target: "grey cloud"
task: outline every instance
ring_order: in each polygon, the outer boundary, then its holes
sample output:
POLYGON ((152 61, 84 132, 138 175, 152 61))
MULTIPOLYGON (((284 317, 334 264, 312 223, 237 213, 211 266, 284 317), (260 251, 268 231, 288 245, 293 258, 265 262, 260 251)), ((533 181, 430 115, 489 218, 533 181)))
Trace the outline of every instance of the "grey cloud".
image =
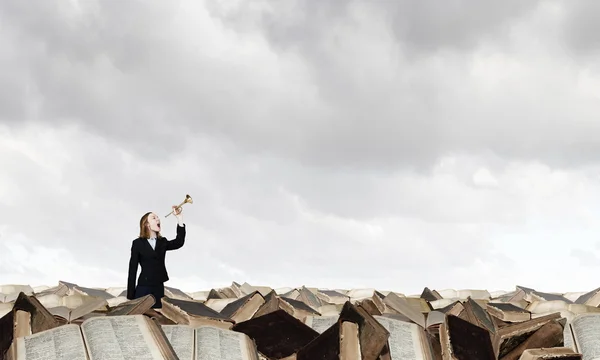
MULTIPOLYGON (((220 262, 239 269, 248 277, 276 282, 281 280, 282 274, 299 274, 293 277, 307 284, 324 273, 332 279, 343 273, 345 278, 385 282, 374 275, 385 271, 391 266, 399 272, 420 267, 426 258, 429 270, 457 266, 468 266, 478 257, 485 258, 491 256, 487 243, 491 227, 479 224, 433 223, 427 220, 394 218, 373 219, 382 203, 369 203, 367 194, 350 205, 360 209, 358 214, 327 206, 345 195, 343 190, 325 202, 316 202, 319 193, 326 193, 321 184, 327 179, 319 176, 319 169, 300 169, 271 160, 238 153, 214 140, 190 147, 191 155, 164 165, 142 157, 133 156, 95 136, 76 130, 46 133, 46 142, 62 144, 55 148, 38 147, 61 160, 51 169, 18 154, 6 152, 2 168, 21 169, 9 178, 19 182, 19 201, 17 205, 0 205, 11 232, 18 231, 48 247, 61 247, 71 252, 74 258, 90 267, 106 268, 125 273, 131 241, 138 235, 137 221, 145 211, 157 211, 161 216, 168 212, 168 205, 180 202, 186 191, 194 197, 195 203, 186 207, 185 218, 189 235, 184 251, 170 253, 167 259, 170 273, 174 278, 194 275, 215 282, 232 281, 230 273, 215 270, 220 262), (471 257, 462 260, 463 249, 469 245, 471 257), (374 259, 378 260, 368 270, 362 265, 374 259), (300 174, 306 172, 317 176, 316 181, 300 174), (303 189, 298 195, 288 189, 303 189), (361 211, 369 221, 360 218, 361 211), (26 210, 27 217, 20 216, 26 210)), ((174 221, 163 219, 165 237, 174 237, 174 221)), ((356 191, 371 192, 370 187, 358 184, 356 191)), ((407 286, 420 286, 416 280, 406 281, 407 286)), ((24 137, 33 143, 36 138, 24 137)))
POLYGON ((339 25, 352 27, 359 24, 358 18, 360 13, 376 13, 378 21, 388 24, 398 40, 400 47, 408 47, 410 51, 429 53, 447 49, 461 51, 468 51, 486 41, 495 41, 510 31, 510 23, 528 16, 536 8, 540 1, 531 1, 525 2, 514 0, 502 2, 486 1, 473 2, 457 1, 449 1, 445 2, 404 0, 391 2, 387 1, 364 2, 345 0, 330 2, 318 2, 303 0, 281 3, 267 1, 257 2, 241 1, 236 6, 212 0, 207 3, 211 13, 239 31, 255 30, 252 26, 260 26, 274 46, 281 49, 299 49, 317 60, 323 60, 320 56, 323 49, 323 38, 335 34, 339 25))
POLYGON ((570 74, 542 77, 555 70, 550 63, 545 72, 518 50, 512 54, 539 71, 499 82, 495 89, 484 94, 465 64, 480 40, 504 48, 497 37, 511 24, 528 19, 536 3, 474 5, 474 9, 456 3, 448 7, 402 3, 390 9, 390 2, 370 3, 364 15, 348 15, 357 3, 341 2, 328 3, 298 2, 296 6, 261 3, 251 7, 243 1, 240 14, 220 13, 216 3, 211 3, 213 16, 223 16, 231 23, 243 22, 234 49, 244 46, 264 24, 270 24, 264 35, 280 34, 281 40, 305 45, 288 52, 279 47, 263 48, 259 58, 241 52, 226 60, 213 54, 220 49, 210 41, 211 19, 189 3, 179 2, 180 7, 154 2, 124 4, 81 2, 81 10, 66 5, 52 6, 46 3, 25 8, 19 1, 2 2, 3 19, 11 29, 0 34, 3 47, 22 49, 6 56, 3 61, 14 80, 7 79, 0 103, 13 104, 0 110, 0 122, 21 123, 25 120, 69 123, 74 122, 140 154, 162 160, 204 135, 234 142, 240 150, 260 154, 271 153, 310 166, 333 167, 350 171, 369 169, 380 172, 403 168, 425 170, 442 155, 455 152, 494 152, 505 158, 541 159, 559 167, 597 160, 599 144, 593 136, 599 129, 594 117, 596 104, 571 91, 570 74), (398 50, 388 31, 396 31, 401 43, 423 44, 426 49, 452 47, 454 52, 423 53, 418 61, 410 61, 410 48, 398 50), (335 38, 325 31, 329 26, 339 26, 335 38), (395 25, 384 20, 384 15, 397 16, 395 25), (154 144, 169 147, 170 152, 159 150, 154 144), (271 10, 251 13, 262 6, 271 10), (402 23, 408 27, 393 30, 402 23))
MULTIPOLYGON (((540 159, 550 165, 576 166, 598 159, 596 103, 573 88, 577 62, 561 63, 547 48, 509 42, 504 29, 531 29, 528 20, 537 3, 474 4, 472 9, 461 3, 432 8, 429 3, 354 2, 240 3, 239 13, 223 12, 214 1, 209 16, 194 2, 127 2, 78 2, 80 8, 61 2, 28 3, 1 1, 0 64, 7 70, 0 75, 0 121, 22 145, 11 151, 0 141, 3 189, 11 189, 0 206, 8 234, 20 233, 50 248, 65 248, 88 266, 125 273, 130 243, 138 234, 137 221, 146 210, 164 214, 188 192, 196 201, 184 212, 189 235, 185 249, 168 255, 171 278, 190 278, 230 283, 232 275, 218 266, 239 268, 248 278, 232 280, 290 284, 290 279, 309 285, 315 280, 351 282, 400 290, 452 284, 482 261, 498 269, 511 260, 494 250, 494 240, 513 233, 536 236, 529 223, 576 229, 583 221, 577 218, 584 209, 593 214, 595 169, 583 176, 553 178, 552 169, 511 169, 513 159, 540 159), (499 185, 482 188, 472 178, 481 167, 490 171, 499 185), (553 190, 566 188, 576 182, 582 191, 553 196, 553 190), (37 162, 28 158, 26 149, 36 147, 44 156, 37 162), (30 137, 28 120, 47 133, 30 137), (491 50, 489 62, 481 62, 480 44, 491 50), (457 164, 439 164, 447 158, 460 158, 457 164), (365 13, 354 13, 357 4, 365 13), (564 206, 569 201, 583 206, 564 206)), ((174 236, 174 218, 164 220, 166 237, 174 236)), ((556 44, 554 38, 540 36, 540 44, 556 44)))
POLYGON ((598 26, 597 15, 600 10, 600 3, 588 0, 571 3, 567 6, 563 3, 557 1, 557 6, 560 6, 563 11, 562 20, 562 24, 565 29, 562 39, 568 49, 586 57, 592 63, 597 62, 597 56, 600 45, 600 38, 598 26))
POLYGON ((35 1, 35 10, 28 4, 17 1, 10 0, 2 3, 2 17, 6 24, 12 25, 11 29, 15 31, 16 39, 25 40, 25 44, 31 46, 26 50, 37 50, 52 57, 62 57, 76 65, 90 65, 107 56, 117 68, 125 73, 133 71, 136 66, 143 66, 147 60, 163 54, 154 50, 156 46, 165 47, 169 44, 164 37, 165 30, 172 25, 172 17, 179 2, 174 1, 167 4, 156 1, 145 3, 143 7, 133 2, 87 2, 75 4, 69 4, 58 1, 35 1))
MULTIPOLYGON (((499 84, 499 91, 481 95, 465 65, 479 44, 503 50, 527 62, 526 54, 514 48, 508 37, 515 24, 525 23, 542 2, 465 3, 455 2, 442 4, 429 2, 377 2, 364 5, 365 9, 377 8, 376 12, 352 12, 347 9, 358 2, 336 2, 335 10, 330 3, 301 2, 249 7, 242 1, 239 8, 229 6, 221 8, 213 1, 212 12, 229 25, 241 32, 260 29, 276 48, 291 54, 300 54, 307 62, 322 97, 335 109, 335 113, 315 132, 304 154, 315 163, 337 164, 342 163, 365 167, 402 166, 428 163, 445 152, 493 151, 506 158, 540 159, 559 167, 597 160, 598 142, 586 135, 598 130, 589 114, 593 105, 582 98, 570 97, 570 84, 545 78, 547 84, 536 87, 537 78, 521 79, 499 84), (379 26, 392 29, 399 40, 399 46, 385 45, 389 52, 361 53, 360 49, 372 49, 364 35, 379 26), (377 71, 367 59, 373 57, 389 57, 388 80, 378 77, 377 71), (351 48, 359 59, 344 57, 345 46, 351 48), (360 83, 353 81, 353 77, 360 72, 376 74, 360 78, 360 83), (443 71, 435 71, 436 65, 445 66, 443 71), (572 117, 586 120, 573 124, 572 117), (367 25, 363 17, 373 21, 367 25)), ((374 34, 369 40, 385 43, 386 37, 384 31, 378 40, 374 34)))
MULTIPOLYGON (((367 221, 400 217, 409 217, 432 223, 500 223, 513 226, 521 226, 526 215, 522 195, 507 196, 505 192, 510 186, 500 189, 478 189, 472 183, 473 174, 482 166, 488 165, 499 176, 504 176, 506 163, 498 161, 492 157, 463 157, 453 165, 443 165, 432 174, 423 174, 406 171, 390 173, 329 170, 316 167, 299 166, 277 158, 264 156, 261 160, 256 162, 256 169, 243 168, 220 178, 218 182, 225 189, 221 196, 223 200, 260 218, 261 214, 277 215, 283 225, 293 221, 295 217, 284 210, 284 201, 275 205, 271 199, 282 199, 281 192, 298 196, 308 207, 324 214, 334 214, 341 217, 367 221), (256 189, 265 189, 260 192, 239 186, 234 180, 242 178, 245 184, 257 185, 256 189)), ((246 163, 251 162, 250 157, 240 161, 246 163)))
POLYGON ((49 123, 76 123, 153 156, 166 156, 165 152, 158 151, 148 143, 167 142, 172 150, 182 150, 181 130, 176 128, 179 122, 170 120, 163 104, 157 103, 148 94, 153 86, 152 81, 144 82, 144 71, 148 66, 165 65, 170 55, 170 39, 163 37, 169 27, 169 14, 174 11, 173 2, 167 6, 158 2, 141 6, 128 2, 85 2, 75 6, 64 3, 39 2, 34 6, 17 1, 8 1, 1 4, 0 15, 11 31, 3 32, 0 38, 4 48, 21 49, 5 62, 13 80, 3 83, 14 86, 5 87, 7 95, 0 100, 13 104, 12 112, 0 111, 0 122, 12 121, 21 124, 28 120, 49 123), (37 105, 37 113, 32 112, 33 103, 37 105), (170 122, 174 126, 164 127, 164 122, 170 122), (130 81, 130 77, 139 77, 139 81, 130 81), (18 111, 21 116, 10 116, 18 111))
POLYGON ((389 12, 393 15, 393 29, 400 42, 420 51, 431 52, 448 49, 450 50, 467 51, 489 41, 493 42, 505 36, 510 30, 512 23, 528 16, 536 7, 539 1, 530 1, 524 2, 516 0, 499 2, 493 1, 481 1, 473 2, 457 0, 440 3, 432 0, 422 1, 405 0, 397 2, 380 2, 384 6, 390 6, 389 12))

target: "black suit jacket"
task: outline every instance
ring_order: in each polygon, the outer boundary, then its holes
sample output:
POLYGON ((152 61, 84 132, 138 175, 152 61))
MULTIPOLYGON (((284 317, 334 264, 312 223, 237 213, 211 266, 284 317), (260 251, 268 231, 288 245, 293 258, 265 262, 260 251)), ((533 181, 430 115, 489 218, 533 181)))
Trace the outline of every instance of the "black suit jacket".
POLYGON ((138 285, 148 285, 152 286, 159 285, 169 280, 165 264, 165 259, 166 251, 178 249, 184 245, 186 232, 186 227, 178 224, 175 240, 168 240, 164 237, 157 238, 154 250, 146 238, 138 238, 132 241, 131 253, 129 265, 127 288, 127 299, 134 299, 136 283, 135 279, 137 274, 138 264, 140 265, 142 270, 138 279, 138 285))

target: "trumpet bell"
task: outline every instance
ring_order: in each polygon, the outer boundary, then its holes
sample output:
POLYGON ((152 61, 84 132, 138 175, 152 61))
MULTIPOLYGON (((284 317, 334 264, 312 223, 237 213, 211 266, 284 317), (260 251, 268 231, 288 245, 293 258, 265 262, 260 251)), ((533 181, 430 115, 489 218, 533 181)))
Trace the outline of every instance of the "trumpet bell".
MULTIPOLYGON (((193 200, 191 196, 188 194, 187 194, 183 202, 177 206, 177 209, 181 208, 184 204, 188 203, 193 204, 193 200)), ((172 214, 174 214, 174 210, 168 214, 164 217, 167 217, 172 214)))

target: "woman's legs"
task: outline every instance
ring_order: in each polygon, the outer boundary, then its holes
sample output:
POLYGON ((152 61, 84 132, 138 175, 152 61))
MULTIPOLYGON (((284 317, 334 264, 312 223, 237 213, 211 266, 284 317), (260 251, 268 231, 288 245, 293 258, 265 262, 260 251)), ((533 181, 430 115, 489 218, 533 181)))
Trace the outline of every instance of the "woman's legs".
POLYGON ((153 295, 155 299, 155 303, 151 308, 162 308, 162 304, 161 300, 164 295, 164 283, 159 285, 148 286, 146 285, 137 285, 135 292, 135 298, 139 298, 149 294, 153 295))

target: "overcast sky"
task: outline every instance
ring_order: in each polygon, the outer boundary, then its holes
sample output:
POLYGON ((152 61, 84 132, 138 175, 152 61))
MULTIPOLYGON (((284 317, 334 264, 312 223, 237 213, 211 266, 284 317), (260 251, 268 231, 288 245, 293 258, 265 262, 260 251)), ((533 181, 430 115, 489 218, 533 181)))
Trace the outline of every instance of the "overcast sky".
MULTIPOLYGON (((596 19, 600 3, 592 1, 368 1, 337 0, 139 1, 0 1, 0 233, 0 283, 54 286, 59 279, 93 287, 125 286, 131 242, 138 234, 139 218, 148 210, 164 216, 189 193, 195 202, 183 208, 188 237, 184 248, 166 255, 171 286, 194 292, 228 285, 233 281, 280 287, 375 288, 413 294, 424 288, 511 290, 518 284, 549 292, 586 291, 600 286, 596 276, 600 268, 600 36, 596 19)), ((176 218, 163 218, 163 236, 175 237, 176 218)))

